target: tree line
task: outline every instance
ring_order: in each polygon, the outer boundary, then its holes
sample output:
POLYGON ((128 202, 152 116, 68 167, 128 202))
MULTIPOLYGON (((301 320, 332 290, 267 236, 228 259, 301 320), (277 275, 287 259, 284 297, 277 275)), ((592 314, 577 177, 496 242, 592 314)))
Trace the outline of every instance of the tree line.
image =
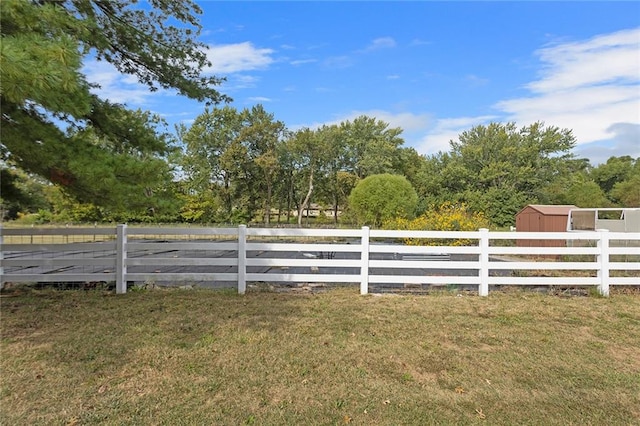
MULTIPOLYGON (((141 9, 135 0, 108 2, 93 0, 38 1, 6 0, 0 2, 0 80, 0 189, 2 218, 27 221, 243 223, 302 222, 306 208, 320 204, 334 213, 318 221, 351 224, 367 221, 359 209, 350 208, 350 195, 367 177, 381 175, 403 176, 415 191, 416 203, 406 216, 420 216, 445 204, 465 205, 470 212, 482 213, 496 226, 512 225, 515 213, 528 203, 571 204, 587 207, 640 206, 640 160, 626 156, 610 158, 606 163, 594 166, 572 154, 576 141, 570 130, 534 123, 518 129, 514 123, 493 123, 468 129, 451 142, 449 151, 425 157, 403 143, 402 130, 373 117, 363 116, 334 125, 292 130, 259 105, 241 111, 224 103, 231 99, 215 90, 224 78, 201 76, 208 65, 205 44, 198 42, 200 8, 192 1, 152 1, 141 9), (171 133, 161 118, 149 112, 131 109, 96 96, 81 69, 84 59, 110 62, 122 73, 132 75, 152 90, 172 87, 177 93, 203 102, 207 106, 191 125, 181 125, 171 133)), ((381 194, 371 190, 358 198, 360 205, 372 205, 381 194)))
POLYGON ((162 174, 153 169, 148 179, 156 179, 151 189, 147 182, 128 181, 125 189, 135 202, 128 203, 119 194, 117 201, 100 199, 87 203, 74 198, 63 186, 14 169, 3 168, 3 208, 13 219, 20 213, 35 213, 31 220, 87 222, 100 221, 215 223, 309 223, 304 212, 313 204, 322 206, 333 214, 311 220, 328 224, 382 224, 365 219, 377 209, 360 214, 363 205, 381 206, 390 199, 402 209, 402 217, 418 217, 445 204, 463 204, 472 213, 482 213, 494 226, 503 227, 514 223, 516 213, 527 204, 572 204, 582 207, 632 207, 640 204, 640 160, 627 156, 610 158, 607 162, 594 167, 586 160, 574 157, 575 139, 570 131, 537 123, 519 129, 512 123, 477 126, 461 134, 448 151, 429 156, 420 155, 412 148, 404 146, 401 130, 373 117, 361 116, 338 124, 292 131, 258 104, 250 109, 238 110, 229 106, 207 109, 189 125, 179 125, 174 136, 174 149, 164 160, 155 159, 162 167, 162 174), (393 176, 403 176, 414 195, 405 195, 404 188, 391 193, 380 190, 393 176), (363 181, 370 176, 378 176, 373 186, 363 181))

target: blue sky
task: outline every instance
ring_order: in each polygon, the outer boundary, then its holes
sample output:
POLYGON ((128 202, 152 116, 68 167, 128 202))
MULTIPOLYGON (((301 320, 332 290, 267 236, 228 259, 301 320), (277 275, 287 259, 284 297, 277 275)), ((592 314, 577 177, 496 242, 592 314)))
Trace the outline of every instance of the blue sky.
MULTIPOLYGON (((640 157, 640 2, 283 2, 201 1, 202 41, 210 46, 209 56, 213 64, 207 73, 228 78, 219 90, 235 99, 231 105, 239 109, 261 104, 291 129, 337 123, 363 115, 372 116, 404 129, 405 144, 426 155, 449 150, 449 141, 476 124, 515 121, 520 127, 540 120, 549 125, 572 129, 577 139, 576 153, 597 164, 616 154, 640 157)), ((205 106, 167 91, 149 92, 130 77, 119 76, 109 65, 88 60, 84 66, 89 80, 102 85, 98 92, 112 100, 159 113, 171 124, 191 122, 205 106)))

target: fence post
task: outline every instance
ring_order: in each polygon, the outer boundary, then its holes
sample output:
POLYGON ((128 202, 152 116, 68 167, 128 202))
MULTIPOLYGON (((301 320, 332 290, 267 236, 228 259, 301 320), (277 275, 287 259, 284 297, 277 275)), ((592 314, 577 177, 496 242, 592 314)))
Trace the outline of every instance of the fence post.
POLYGON ((127 255, 127 224, 119 224, 116 229, 116 294, 124 294, 127 290, 127 267, 126 263, 127 255))
POLYGON ((599 235, 598 246, 600 250, 598 256, 599 265, 598 274, 599 282, 598 287, 598 291, 602 296, 609 297, 609 278, 610 274, 609 255, 609 249, 610 245, 609 232, 607 229, 599 229, 599 235))
POLYGON ((369 270, 369 250, 370 228, 366 226, 362 227, 361 248, 361 273, 360 294, 364 295, 368 294, 369 270))
POLYGON ((246 290, 246 225, 239 225, 238 230, 238 272, 237 270, 238 278, 238 294, 245 294, 246 290))
POLYGON ((479 296, 488 296, 489 290, 488 282, 489 280, 489 230, 486 228, 479 229, 480 235, 479 243, 480 251, 479 260, 480 264, 479 275, 480 279, 479 292, 479 296))

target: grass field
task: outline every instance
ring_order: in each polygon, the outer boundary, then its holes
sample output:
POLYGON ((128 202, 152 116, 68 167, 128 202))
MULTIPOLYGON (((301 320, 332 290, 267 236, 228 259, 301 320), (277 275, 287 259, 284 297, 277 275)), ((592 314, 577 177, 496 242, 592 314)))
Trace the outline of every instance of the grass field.
POLYGON ((366 424, 617 425, 640 424, 640 294, 617 294, 611 298, 550 296, 523 292, 496 292, 485 298, 452 292, 422 296, 359 296, 355 287, 316 294, 257 292, 242 296, 222 291, 164 289, 132 292, 122 296, 100 291, 40 291, 17 287, 1 295, 1 358, 0 424, 13 425, 149 424, 192 425, 366 424))

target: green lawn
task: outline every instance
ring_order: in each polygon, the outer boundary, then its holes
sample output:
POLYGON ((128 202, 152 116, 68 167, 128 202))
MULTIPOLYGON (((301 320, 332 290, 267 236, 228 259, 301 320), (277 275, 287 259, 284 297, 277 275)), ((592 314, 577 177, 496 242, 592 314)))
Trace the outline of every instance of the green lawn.
POLYGON ((131 292, 123 296, 99 291, 38 291, 20 287, 1 294, 1 358, 0 425, 150 424, 261 424, 370 424, 613 425, 640 424, 640 294, 615 294, 609 299, 594 297, 562 297, 521 292, 496 292, 485 298, 452 292, 422 296, 360 296, 356 287, 315 294, 256 292, 241 296, 225 291, 163 289, 131 292))

